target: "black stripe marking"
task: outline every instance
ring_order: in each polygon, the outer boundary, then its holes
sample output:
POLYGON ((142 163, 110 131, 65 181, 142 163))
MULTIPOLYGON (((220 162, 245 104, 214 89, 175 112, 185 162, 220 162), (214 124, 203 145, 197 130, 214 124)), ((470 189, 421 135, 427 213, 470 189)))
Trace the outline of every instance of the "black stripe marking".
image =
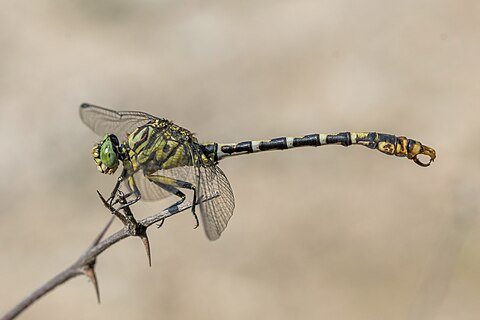
POLYGON ((245 152, 252 153, 253 151, 252 145, 252 141, 244 141, 246 142, 241 142, 236 145, 235 148, 235 152, 245 152))
POLYGON ((143 150, 149 150, 157 141, 160 136, 163 135, 163 131, 159 131, 159 129, 154 127, 150 127, 149 125, 147 132, 147 136, 149 130, 152 130, 152 134, 150 136, 149 140, 144 147, 143 150))
POLYGON ((348 146, 352 144, 350 132, 342 132, 335 135, 327 135, 327 136, 326 140, 327 144, 340 144, 344 146, 348 146))
POLYGON ((410 152, 412 151, 414 147, 417 142, 415 140, 409 139, 408 138, 407 151, 410 152))
POLYGON ((216 143, 210 143, 212 144, 200 145, 200 148, 204 155, 208 157, 206 158, 213 159, 214 163, 218 161, 218 153, 217 155, 218 148, 218 144, 216 143))
POLYGON ((396 146, 397 142, 398 142, 398 138, 394 135, 379 133, 378 134, 378 141, 391 143, 392 144, 396 146))
POLYGON ((309 135, 305 135, 304 137, 298 138, 294 138, 293 141, 293 147, 312 146, 320 146, 320 141, 319 134, 311 134, 309 135))
POLYGON ((276 138, 272 139, 269 141, 261 141, 259 144, 259 150, 261 151, 265 151, 277 149, 281 150, 284 149, 288 149, 286 136, 281 138, 276 138))
MULTIPOLYGON (((173 148, 172 148, 168 154, 165 154, 161 161, 157 161, 156 158, 156 152, 152 152, 149 157, 149 161, 156 161, 156 165, 158 165, 161 169, 165 163, 171 158, 175 155, 176 155, 181 145, 180 143, 176 143, 178 144, 173 148)), ((168 144, 168 141, 165 143, 168 144)))
POLYGON ((139 146, 144 143, 148 136, 149 128, 146 126, 142 126, 144 127, 140 127, 137 129, 138 131, 132 138, 132 140, 136 140, 135 139, 142 131, 142 134, 138 141, 136 141, 132 149, 133 149, 133 151, 137 153, 138 151, 139 146))
POLYGON ((233 146, 229 145, 223 146, 221 147, 221 151, 228 154, 239 153, 243 152, 252 153, 253 151, 252 145, 252 141, 244 141, 246 142, 241 142, 233 146))
POLYGON ((224 153, 228 154, 232 154, 234 151, 234 146, 228 145, 223 145, 225 146, 221 146, 221 151, 224 153))

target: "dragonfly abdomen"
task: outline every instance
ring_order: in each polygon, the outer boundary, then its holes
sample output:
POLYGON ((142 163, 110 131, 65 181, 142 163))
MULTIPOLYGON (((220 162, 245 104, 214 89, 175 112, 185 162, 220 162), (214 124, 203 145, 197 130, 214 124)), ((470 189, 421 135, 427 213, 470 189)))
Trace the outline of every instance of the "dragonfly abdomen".
POLYGON ((418 141, 399 136, 374 132, 343 132, 336 134, 311 134, 300 137, 283 137, 266 140, 257 140, 245 141, 238 143, 231 143, 221 144, 213 143, 203 145, 204 151, 214 157, 210 156, 214 161, 218 161, 226 157, 243 154, 274 150, 282 150, 307 146, 319 146, 333 144, 348 146, 356 144, 365 146, 371 149, 376 149, 386 154, 402 157, 406 157, 413 160, 418 164, 422 166, 427 166, 436 158, 435 150, 422 144, 418 141), (425 164, 416 158, 420 155, 425 155, 430 157, 430 161, 425 164))

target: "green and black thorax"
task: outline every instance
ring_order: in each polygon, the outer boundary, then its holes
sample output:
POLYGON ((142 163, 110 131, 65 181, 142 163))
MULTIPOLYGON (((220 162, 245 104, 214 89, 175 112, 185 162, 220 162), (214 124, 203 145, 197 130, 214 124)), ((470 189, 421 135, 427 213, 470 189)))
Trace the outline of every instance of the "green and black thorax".
POLYGON ((120 144, 117 136, 111 134, 104 137, 102 141, 93 147, 92 153, 98 168, 102 173, 113 174, 116 170, 120 161, 122 161, 124 167, 131 175, 141 169, 147 174, 153 173, 162 170, 185 166, 202 165, 208 165, 215 158, 211 148, 206 148, 199 144, 197 138, 188 130, 179 126, 168 120, 164 119, 156 119, 149 122, 144 125, 137 128, 131 133, 127 135, 126 140, 120 144))

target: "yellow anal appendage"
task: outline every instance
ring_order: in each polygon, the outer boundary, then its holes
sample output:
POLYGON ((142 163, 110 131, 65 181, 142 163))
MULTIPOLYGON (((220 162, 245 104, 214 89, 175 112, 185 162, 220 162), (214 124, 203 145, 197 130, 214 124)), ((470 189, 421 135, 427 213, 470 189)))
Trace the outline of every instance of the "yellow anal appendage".
POLYGON ((423 167, 427 167, 435 160, 436 156, 436 151, 432 148, 421 144, 421 143, 417 143, 421 146, 419 151, 415 154, 411 153, 408 154, 408 158, 411 159, 417 164, 423 167), (430 157, 429 163, 425 163, 419 160, 418 157, 420 155, 425 155, 429 157, 430 157))
POLYGON ((423 167, 427 167, 435 160, 436 156, 436 152, 433 148, 426 146, 419 142, 402 136, 399 136, 396 145, 390 142, 386 141, 379 141, 377 147, 378 150, 386 154, 393 155, 400 157, 406 157, 412 160, 417 164, 423 167), (427 156, 430 158, 428 162, 423 162, 417 157, 421 155, 427 156))

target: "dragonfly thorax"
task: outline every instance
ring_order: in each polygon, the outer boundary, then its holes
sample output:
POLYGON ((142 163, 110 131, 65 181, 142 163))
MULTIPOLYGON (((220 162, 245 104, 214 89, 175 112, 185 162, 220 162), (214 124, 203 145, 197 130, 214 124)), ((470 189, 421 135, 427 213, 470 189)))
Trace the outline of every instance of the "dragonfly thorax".
POLYGON ((92 155, 99 171, 105 174, 113 174, 117 169, 119 164, 119 160, 123 160, 124 156, 123 148, 120 145, 117 137, 111 134, 104 137, 102 141, 94 145, 92 149, 92 155))

